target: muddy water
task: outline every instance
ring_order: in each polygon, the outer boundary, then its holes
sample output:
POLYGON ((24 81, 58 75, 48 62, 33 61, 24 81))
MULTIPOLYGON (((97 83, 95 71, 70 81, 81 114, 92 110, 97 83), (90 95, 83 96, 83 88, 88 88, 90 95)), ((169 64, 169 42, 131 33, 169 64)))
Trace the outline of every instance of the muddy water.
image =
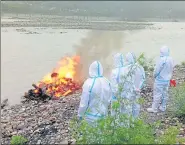
POLYGON ((126 36, 124 40, 124 48, 126 48, 126 52, 128 48, 129 49, 137 53, 141 52, 145 52, 149 57, 155 57, 159 55, 159 48, 164 45, 167 45, 170 49, 171 56, 173 57, 175 62, 178 63, 185 61, 185 48, 184 50, 185 44, 185 23, 176 23, 168 22, 164 22, 162 23, 154 23, 154 25, 145 30, 129 32, 126 32, 126 36))
MULTIPOLYGON (((82 55, 83 64, 87 67, 94 59, 99 59, 104 65, 104 71, 108 76, 108 71, 112 64, 112 60, 111 57, 113 53, 119 51, 125 53, 129 51, 133 51, 137 54, 144 52, 150 57, 156 57, 159 53, 159 48, 163 45, 168 45, 171 49, 171 53, 174 58, 176 63, 178 63, 185 60, 185 23, 155 23, 155 25, 143 30, 126 31, 122 32, 100 31, 74 30, 67 30, 47 28, 2 28, 1 31, 1 50, 2 54, 1 59, 2 66, 1 81, 1 99, 8 98, 11 104, 20 103, 20 97, 30 88, 32 83, 41 79, 46 73, 50 72, 60 58, 68 53, 72 53, 76 51, 82 55)), ((87 74, 86 70, 85 74, 87 74)))
POLYGON ((2 39, 1 48, 2 48, 1 52, 2 56, 1 55, 2 60, 1 83, 2 88, 1 91, 1 98, 9 98, 10 103, 17 103, 20 101, 20 97, 30 88, 32 83, 36 82, 42 78, 46 74, 52 70, 60 59, 63 56, 67 53, 73 52, 73 45, 78 43, 82 37, 85 37, 83 30, 79 32, 78 30, 63 30, 57 29, 59 30, 47 29, 39 29, 25 28, 25 32, 17 32, 19 28, 2 28, 2 34, 1 32, 2 39), (36 32, 40 34, 24 34, 29 32, 36 32), (62 34, 59 32, 64 32, 62 34))

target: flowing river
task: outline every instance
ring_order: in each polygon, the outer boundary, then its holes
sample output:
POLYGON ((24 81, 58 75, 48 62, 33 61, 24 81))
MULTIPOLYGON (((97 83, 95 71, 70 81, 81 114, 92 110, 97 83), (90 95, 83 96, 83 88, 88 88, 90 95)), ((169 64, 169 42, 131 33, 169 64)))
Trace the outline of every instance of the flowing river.
POLYGON ((96 31, 77 29, 44 28, 22 27, 17 28, 15 27, 2 27, 1 30, 1 100, 8 98, 10 104, 15 104, 20 102, 20 99, 23 94, 32 87, 31 84, 40 80, 46 74, 52 70, 60 59, 62 57, 69 53, 70 54, 75 52, 77 48, 84 52, 84 56, 88 59, 96 58, 102 60, 106 60, 106 63, 112 63, 111 54, 115 52, 123 52, 124 54, 129 51, 132 51, 138 54, 144 51, 148 57, 154 57, 159 56, 159 50, 161 46, 166 45, 170 47, 170 52, 176 63, 179 63, 185 60, 185 23, 177 22, 159 22, 145 29, 124 31, 96 31), (92 48, 96 46, 93 51, 88 51, 90 47, 92 48), (93 57, 89 57, 89 55, 93 55, 93 57))

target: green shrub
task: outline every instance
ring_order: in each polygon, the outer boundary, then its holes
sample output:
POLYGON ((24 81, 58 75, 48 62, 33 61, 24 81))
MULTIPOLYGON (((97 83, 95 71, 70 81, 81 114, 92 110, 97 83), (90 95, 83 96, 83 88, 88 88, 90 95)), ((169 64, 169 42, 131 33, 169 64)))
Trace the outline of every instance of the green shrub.
POLYGON ((154 70, 154 66, 153 59, 150 59, 146 58, 146 57, 144 53, 143 53, 138 57, 137 62, 141 65, 142 65, 144 69, 146 72, 150 72, 154 70))
POLYGON ((26 143, 27 141, 27 139, 22 136, 13 136, 11 139, 10 144, 15 145, 22 145, 26 143))
POLYGON ((184 61, 180 64, 183 66, 185 66, 185 61, 184 61))
POLYGON ((122 124, 127 124, 126 120, 127 120, 125 116, 119 116, 120 119, 115 120, 115 118, 111 116, 109 116, 105 118, 98 121, 96 125, 97 126, 92 126, 87 123, 87 122, 83 120, 80 125, 73 120, 72 124, 71 124, 74 130, 73 131, 73 136, 79 144, 129 144, 134 144, 138 143, 142 144, 147 143, 154 143, 154 138, 155 140, 153 133, 154 133, 153 129, 150 125, 146 124, 141 120, 130 121, 130 125, 129 127, 122 124), (81 133, 83 134, 81 136, 80 132, 81 133))
POLYGON ((70 124, 72 136, 75 139, 77 144, 174 144, 178 141, 176 137, 179 133, 179 128, 177 127, 171 127, 165 131, 164 130, 164 134, 159 136, 159 137, 155 135, 155 130, 157 127, 157 123, 149 124, 145 123, 143 120, 139 119, 137 120, 129 119, 125 116, 120 116, 116 120, 116 118, 109 115, 105 118, 97 121, 96 125, 90 125, 84 120, 79 123, 75 118, 70 124), (128 123, 128 119, 129 121, 129 126, 128 123))
POLYGON ((160 136, 157 141, 158 144, 173 144, 177 142, 177 137, 176 137, 179 133, 179 128, 172 126, 168 128, 163 135, 160 136))
POLYGON ((179 117, 185 118, 185 83, 172 89, 172 94, 169 102, 170 104, 170 106, 168 108, 169 113, 174 116, 179 117))

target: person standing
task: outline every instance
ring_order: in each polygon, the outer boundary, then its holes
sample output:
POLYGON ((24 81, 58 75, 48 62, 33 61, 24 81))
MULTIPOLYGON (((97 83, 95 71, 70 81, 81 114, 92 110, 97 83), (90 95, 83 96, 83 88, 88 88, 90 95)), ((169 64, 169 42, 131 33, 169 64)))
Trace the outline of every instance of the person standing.
POLYGON ((111 115, 115 115, 116 111, 115 112, 115 108, 113 108, 113 106, 114 102, 118 101, 118 97, 122 97, 117 95, 119 95, 118 90, 118 88, 121 82, 121 76, 124 72, 124 58, 123 54, 119 53, 118 53, 114 55, 114 68, 112 69, 111 76, 112 92, 113 93, 111 103, 111 115))
POLYGON ((136 57, 134 53, 130 52, 128 53, 127 53, 126 57, 126 61, 129 68, 130 69, 132 69, 131 76, 132 74, 134 79, 133 86, 134 90, 132 96, 132 114, 133 118, 138 118, 140 111, 140 107, 139 100, 141 96, 140 97, 140 92, 143 86, 145 79, 145 72, 143 67, 136 62, 136 57))
POLYGON ((104 117, 108 114, 108 107, 110 103, 112 94, 111 85, 109 81, 104 77, 103 76, 103 68, 99 61, 95 61, 90 65, 89 70, 89 76, 90 76, 84 83, 82 89, 83 89, 81 97, 80 105, 78 111, 78 116, 81 120, 83 118, 90 124, 94 124, 96 120, 97 120, 104 117))
POLYGON ((163 46, 160 50, 160 57, 157 61, 154 72, 154 76, 155 80, 154 84, 153 97, 152 107, 147 109, 148 112, 157 113, 158 111, 158 109, 162 111, 165 111, 166 109, 166 105, 168 97, 168 91, 170 80, 172 77, 174 65, 174 63, 172 59, 169 55, 170 54, 169 49, 167 46, 163 46), (161 106, 160 104, 161 101, 161 106))

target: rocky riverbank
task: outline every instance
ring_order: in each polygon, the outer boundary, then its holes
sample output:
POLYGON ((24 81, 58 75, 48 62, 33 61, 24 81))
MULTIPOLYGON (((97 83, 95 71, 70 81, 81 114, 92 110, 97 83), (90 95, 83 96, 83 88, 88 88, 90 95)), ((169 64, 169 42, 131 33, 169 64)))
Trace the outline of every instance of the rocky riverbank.
POLYGON ((55 16, 41 16, 29 15, 25 16, 25 15, 14 16, 9 15, 9 17, 6 17, 2 18, 1 28, 2 27, 52 27, 66 29, 89 29, 94 30, 92 29, 99 30, 118 30, 136 30, 143 29, 154 24, 151 23, 143 22, 132 22, 120 21, 112 19, 109 20, 109 18, 105 19, 96 17, 95 18, 89 17, 79 17, 55 16))
POLYGON ((31 101, 13 106, 5 107, 1 112, 1 117, 2 139, 2 143, 5 144, 9 144, 10 138, 11 136, 16 135, 21 135, 28 139, 30 145, 31 144, 52 144, 56 143, 61 144, 65 144, 69 142, 67 141, 70 141, 68 124, 69 126, 69 120, 74 116, 72 115, 76 114, 79 103, 80 97, 79 99, 80 94, 78 91, 77 93, 72 95, 65 98, 61 98, 60 100, 50 100, 46 102, 43 102, 31 101))
MULTIPOLYGON (((69 130, 69 123, 73 116, 76 115, 79 104, 80 98, 80 92, 77 93, 59 100, 50 100, 45 102, 41 102, 31 101, 12 106, 4 106, 1 110, 1 122, 2 140, 2 144, 9 144, 10 142, 11 136, 16 135, 21 135, 28 139, 28 144, 60 144, 75 143, 70 137, 69 130)), ((177 118, 170 118, 167 114, 158 112, 157 114, 147 113, 148 119, 149 122, 153 122, 159 120, 161 120, 163 124, 163 128, 166 128, 171 125, 175 125, 177 122, 181 122, 182 126, 180 132, 179 137, 185 137, 185 123, 177 118)), ((142 91, 145 102, 142 108, 142 112, 146 112, 146 108, 151 107, 152 95, 152 84, 153 80, 150 74, 148 77, 147 85, 143 91, 142 91)), ((174 77, 177 81, 178 84, 185 82, 185 66, 177 66, 174 71, 174 77)), ((159 133, 163 133, 161 129, 159 129, 159 133)))

